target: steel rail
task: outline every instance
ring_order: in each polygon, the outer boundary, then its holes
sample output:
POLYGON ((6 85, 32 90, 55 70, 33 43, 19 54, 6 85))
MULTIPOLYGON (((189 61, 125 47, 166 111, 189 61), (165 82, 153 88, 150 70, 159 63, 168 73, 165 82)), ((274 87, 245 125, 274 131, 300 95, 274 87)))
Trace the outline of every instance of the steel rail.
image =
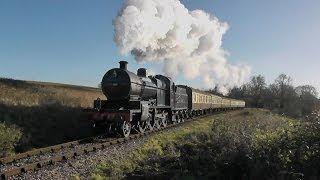
POLYGON ((27 158, 33 157, 34 156, 43 154, 48 153, 56 153, 61 151, 62 150, 75 147, 76 146, 81 144, 83 143, 81 142, 92 141, 100 136, 102 136, 102 133, 101 135, 90 137, 78 140, 68 142, 64 143, 37 149, 36 149, 21 153, 6 157, 2 158, 0 158, 0 166, 2 165, 6 165, 13 162, 27 158))

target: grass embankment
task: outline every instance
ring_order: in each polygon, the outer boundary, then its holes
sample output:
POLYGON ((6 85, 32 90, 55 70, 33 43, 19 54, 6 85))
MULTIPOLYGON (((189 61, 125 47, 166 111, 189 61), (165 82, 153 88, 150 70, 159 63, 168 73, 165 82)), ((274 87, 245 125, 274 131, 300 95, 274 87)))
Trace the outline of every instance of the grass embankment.
POLYGON ((47 146, 91 135, 91 131, 88 123, 82 111, 85 108, 92 106, 93 100, 98 97, 102 98, 104 97, 99 89, 87 87, 51 83, 24 81, 0 78, 0 135, 4 134, 0 139, 0 157, 12 153, 16 150, 23 151, 32 148, 47 146), (15 149, 13 147, 17 145, 15 149))
POLYGON ((171 132, 166 132, 156 135, 126 157, 120 159, 99 164, 92 174, 92 179, 104 179, 108 177, 125 178, 146 176, 147 177, 173 178, 192 177, 200 177, 214 179, 269 179, 275 177, 285 176, 295 178, 304 175, 305 177, 316 176, 320 167, 320 149, 319 145, 320 139, 320 125, 316 122, 303 122, 270 113, 270 111, 254 109, 248 109, 239 111, 216 115, 193 122, 178 130, 171 132))
POLYGON ((26 81, 7 79, 0 78, 0 102, 3 104, 17 106, 28 106, 26 107, 37 106, 50 105, 57 104, 62 106, 73 107, 91 107, 94 99, 98 97, 102 98, 105 96, 101 93, 100 89, 89 87, 53 83, 26 81))

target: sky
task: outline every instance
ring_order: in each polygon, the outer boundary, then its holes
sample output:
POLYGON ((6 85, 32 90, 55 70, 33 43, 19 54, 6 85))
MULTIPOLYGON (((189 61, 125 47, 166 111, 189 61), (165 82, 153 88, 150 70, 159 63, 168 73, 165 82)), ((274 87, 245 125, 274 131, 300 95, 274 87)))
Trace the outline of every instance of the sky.
MULTIPOLYGON (((118 0, 29 0, 0 0, 0 77, 39 81, 57 82, 71 84, 91 86, 97 86, 105 72, 111 68, 118 67, 118 60, 125 60, 129 61, 129 69, 135 72, 138 67, 145 67, 157 73, 162 73, 159 64, 149 63, 138 64, 131 55, 122 56, 113 40, 114 30, 112 22, 121 7, 122 1, 118 0)), ((223 48, 229 52, 228 59, 231 63, 244 63, 249 65, 252 70, 251 75, 263 74, 269 84, 282 72, 292 77, 294 85, 310 84, 320 89, 319 72, 320 62, 320 0, 270 0, 266 1, 246 0, 182 0, 181 2, 190 10, 201 9, 219 18, 219 20, 227 23, 230 27, 223 39, 223 48)), ((176 82, 196 87, 201 85, 199 81, 189 81, 178 75, 176 82)))

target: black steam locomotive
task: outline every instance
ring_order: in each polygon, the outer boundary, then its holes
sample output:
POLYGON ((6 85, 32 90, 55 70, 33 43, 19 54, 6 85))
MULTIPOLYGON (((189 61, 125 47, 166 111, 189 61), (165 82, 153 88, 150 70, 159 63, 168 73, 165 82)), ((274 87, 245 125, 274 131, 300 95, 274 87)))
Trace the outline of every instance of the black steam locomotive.
POLYGON ((186 119, 195 116, 221 110, 241 108, 245 106, 245 102, 237 100, 224 98, 183 85, 177 85, 168 77, 162 75, 148 76, 145 68, 138 68, 137 75, 127 70, 127 61, 120 61, 120 68, 115 68, 108 71, 104 76, 101 83, 101 87, 104 94, 107 98, 107 100, 98 99, 94 101, 94 109, 90 111, 90 118, 95 127, 103 127, 109 132, 118 133, 127 138, 133 130, 139 133, 156 128, 165 127, 170 123, 178 123, 182 122, 186 119))

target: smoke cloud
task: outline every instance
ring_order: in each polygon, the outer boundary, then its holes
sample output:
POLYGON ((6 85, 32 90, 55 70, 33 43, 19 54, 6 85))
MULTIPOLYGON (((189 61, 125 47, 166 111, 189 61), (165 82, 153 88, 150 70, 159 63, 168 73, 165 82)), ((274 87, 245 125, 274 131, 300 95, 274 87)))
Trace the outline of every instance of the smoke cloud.
POLYGON ((242 85, 250 73, 250 67, 246 65, 236 65, 228 63, 226 58, 228 54, 222 47, 222 39, 229 27, 227 23, 218 21, 219 19, 201 10, 196 10, 190 11, 178 0, 124 0, 122 8, 113 22, 115 30, 114 40, 123 55, 131 53, 138 62, 152 62, 159 61, 163 62, 163 72, 167 75, 173 77, 181 74, 187 79, 201 78, 204 88, 212 88, 215 84, 219 84, 220 90, 225 93, 228 87, 242 85))

